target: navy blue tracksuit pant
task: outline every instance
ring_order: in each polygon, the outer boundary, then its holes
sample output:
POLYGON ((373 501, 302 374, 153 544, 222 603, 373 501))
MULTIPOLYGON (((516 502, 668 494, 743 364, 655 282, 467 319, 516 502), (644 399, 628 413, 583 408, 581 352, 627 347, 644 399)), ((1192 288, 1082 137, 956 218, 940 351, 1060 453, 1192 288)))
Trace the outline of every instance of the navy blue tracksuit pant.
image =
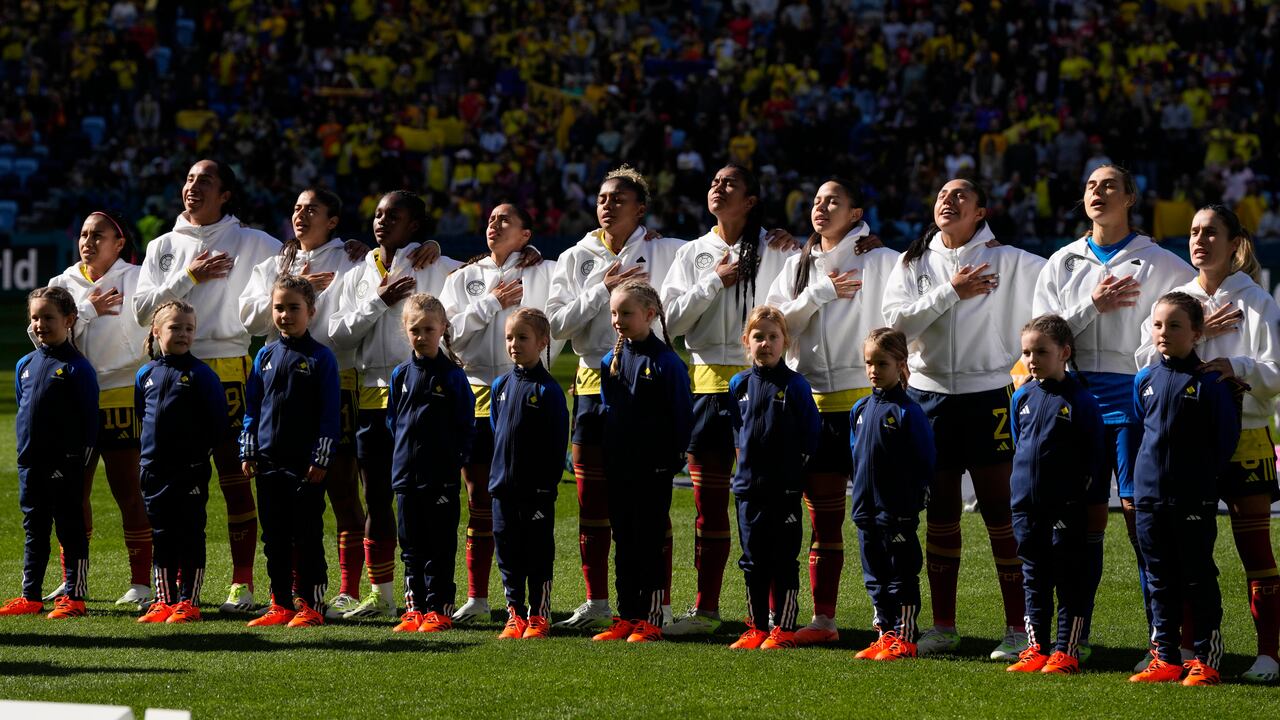
POLYGON ((738 564, 744 573, 747 592, 747 617, 755 628, 768 632, 770 606, 775 610, 775 625, 788 633, 795 630, 798 611, 799 569, 798 557, 802 548, 802 522, 801 493, 797 491, 759 496, 741 495, 736 498, 738 524, 742 554, 738 564))
POLYGON ((615 584, 618 601, 618 616, 629 621, 643 620, 657 627, 662 627, 662 597, 666 581, 666 566, 663 549, 666 541, 667 523, 671 504, 673 471, 651 469, 626 472, 612 467, 607 474, 609 516, 615 543, 615 584))
POLYGON ((40 469, 19 467, 19 502, 23 515, 23 528, 25 533, 22 596, 30 600, 41 600, 42 584, 51 553, 50 533, 55 531, 65 557, 65 581, 69 598, 83 601, 86 591, 89 544, 83 515, 84 477, 82 456, 67 457, 58 467, 40 469))
POLYGON ((492 499, 493 523, 497 566, 502 577, 507 605, 514 608, 520 617, 536 616, 550 619, 550 595, 554 563, 554 530, 556 498, 556 491, 535 491, 537 493, 512 497, 496 497, 492 499))
POLYGON ((1086 506, 1082 503, 1066 503, 1051 507, 1044 507, 1035 512, 1013 511, 1012 526, 1023 568, 1027 634, 1031 644, 1040 646, 1043 653, 1051 654, 1050 647, 1076 658, 1079 644, 1088 639, 1094 601, 1091 583, 1085 580, 1091 576, 1090 568, 1093 564, 1087 551, 1086 506), (1055 590, 1058 604, 1056 644, 1052 634, 1055 590))
POLYGON ((460 515, 459 485, 454 483, 437 487, 413 488, 396 491, 398 537, 405 574, 405 599, 407 610, 425 613, 435 612, 445 617, 453 613, 457 586, 454 580, 460 515))
POLYGON ((208 489, 212 468, 207 460, 177 472, 155 473, 145 468, 140 471, 140 483, 147 515, 152 528, 154 574, 158 601, 169 604, 187 601, 198 606, 206 562, 206 536, 208 489))
POLYGON ((923 556, 917 533, 918 520, 913 522, 897 522, 889 525, 873 524, 858 527, 859 548, 865 586, 872 602, 874 614, 873 625, 882 632, 895 631, 903 641, 915 643, 918 632, 917 620, 921 602, 919 576, 923 563, 923 556))
POLYGON ((327 586, 327 566, 324 554, 325 483, 308 483, 305 470, 277 468, 266 461, 259 463, 256 481, 259 519, 273 602, 286 607, 292 607, 295 594, 313 608, 322 607, 327 586))
POLYGON ((1212 556, 1217 534, 1216 503, 1186 508, 1170 508, 1151 511, 1137 510, 1136 517, 1139 545, 1147 567, 1150 609, 1153 620, 1153 644, 1162 661, 1180 664, 1181 625, 1185 603, 1189 608, 1195 634, 1194 643, 1196 657, 1211 667, 1217 669, 1224 653, 1220 630, 1222 611, 1217 567, 1212 556))

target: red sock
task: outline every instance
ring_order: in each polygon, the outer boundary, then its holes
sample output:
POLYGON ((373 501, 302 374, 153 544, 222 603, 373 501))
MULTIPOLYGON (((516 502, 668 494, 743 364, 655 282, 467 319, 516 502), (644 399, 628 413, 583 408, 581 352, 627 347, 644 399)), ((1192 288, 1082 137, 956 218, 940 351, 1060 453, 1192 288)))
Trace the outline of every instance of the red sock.
POLYGON ((123 532, 130 570, 131 584, 140 585, 149 585, 152 561, 152 532, 149 525, 135 528, 124 528, 123 532))
POLYGON ((594 463, 574 463, 574 473, 578 491, 579 509, 579 539, 582 570, 586 587, 586 595, 589 600, 605 599, 609 598, 608 577, 608 567, 611 538, 611 528, 609 519, 607 487, 602 467, 594 463))
POLYGON ((471 515, 468 523, 465 553, 468 581, 467 597, 487 599, 494 547, 492 528, 491 509, 486 518, 480 519, 475 515, 471 515), (490 528, 484 531, 483 527, 490 528))
POLYGON ((396 540, 392 538, 386 539, 377 539, 366 537, 364 543, 366 564, 370 583, 375 585, 393 582, 394 577, 396 540))
POLYGON ((1270 541, 1270 519, 1268 513, 1240 514, 1232 517, 1232 530, 1236 546, 1244 567, 1247 581, 1251 614, 1253 618, 1257 637, 1258 654, 1270 656, 1280 661, 1277 651, 1280 644, 1280 578, 1270 541))
POLYGON ((694 497, 697 514, 695 526, 695 566, 697 570, 697 594, 695 605, 701 611, 718 612, 724 572, 730 551, 731 543, 728 514, 730 475, 728 469, 704 464, 696 464, 690 461, 689 468, 694 488, 694 497))
POLYGON ((812 532, 808 566, 814 605, 814 614, 834 618, 841 574, 843 569, 844 551, 842 526, 845 513, 845 490, 847 482, 844 476, 826 473, 811 475, 808 479, 808 487, 805 498, 811 521, 812 532))
POLYGON ((941 523, 927 522, 926 533, 926 565, 934 625, 954 628, 957 586, 961 555, 961 533, 959 521, 941 523))
POLYGON ((355 530, 339 531, 337 536, 338 548, 338 559, 340 571, 340 585, 339 592, 354 597, 360 597, 360 590, 359 583, 364 564, 364 533, 363 529, 355 530))
POLYGON ((1023 579, 1022 564, 1017 551, 1017 543, 1013 534, 1011 523, 1006 523, 996 526, 987 525, 987 529, 992 550, 1005 613, 1005 624, 1010 627, 1023 627, 1025 623, 1025 595, 1023 579))
POLYGON ((226 502, 228 533, 233 568, 232 575, 232 583, 245 584, 253 587, 253 568, 257 544, 257 517, 251 482, 244 474, 237 473, 225 475, 219 474, 218 480, 226 502))
POLYGON ((665 566, 665 585, 663 591, 663 605, 669 606, 671 603, 671 593, 672 573, 673 565, 672 561, 673 553, 673 532, 669 514, 666 520, 667 528, 663 547, 663 551, 665 566))

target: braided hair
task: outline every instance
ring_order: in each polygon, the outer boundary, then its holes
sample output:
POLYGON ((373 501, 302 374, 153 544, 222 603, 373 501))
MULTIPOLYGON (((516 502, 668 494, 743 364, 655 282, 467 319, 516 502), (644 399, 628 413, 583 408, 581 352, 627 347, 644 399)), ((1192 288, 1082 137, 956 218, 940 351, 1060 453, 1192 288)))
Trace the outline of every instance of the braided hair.
POLYGON ((464 364, 452 348, 452 331, 444 305, 439 299, 432 295, 425 293, 414 293, 405 300, 405 307, 402 313, 407 313, 411 310, 424 314, 435 314, 441 321, 444 327, 443 340, 447 357, 461 368, 464 364))
MULTIPOLYGON (((315 186, 304 189, 300 194, 311 193, 316 202, 325 207, 330 218, 341 217, 342 203, 338 195, 330 190, 315 186)), ((295 236, 285 241, 280 251, 279 273, 291 273, 293 265, 301 248, 300 241, 295 236)))
POLYGON ((156 337, 156 330, 161 321, 162 317, 172 313, 196 315, 196 310, 191 304, 181 300, 171 300, 159 306, 153 313, 150 331, 145 341, 144 348, 147 356, 153 359, 157 358, 156 337))
POLYGON ((741 321, 745 325, 750 310, 753 306, 756 288, 756 277, 758 273, 760 261, 760 245, 759 234, 763 224, 764 205, 760 202, 761 186, 754 174, 747 167, 734 163, 727 163, 721 170, 727 169, 736 173, 744 183, 748 197, 754 197, 758 200, 748 213, 742 234, 736 242, 739 249, 738 269, 738 280, 735 287, 735 296, 741 307, 741 321))
MULTIPOLYGON (((927 249, 932 238, 940 229, 936 223, 931 223, 922 235, 912 241, 902 256, 902 262, 904 266, 910 266, 912 262, 923 256, 927 249)), ((966 178, 956 178, 955 180, 965 183, 976 198, 976 206, 981 209, 985 209, 988 204, 989 196, 985 189, 973 180, 966 178)), ((975 234, 982 229, 987 226, 987 220, 983 217, 975 227, 975 234)))
MULTIPOLYGON (((640 303, 643 308, 654 310, 660 323, 664 342, 670 347, 669 335, 665 318, 665 314, 659 294, 652 286, 643 280, 635 279, 629 279, 617 286, 612 292, 612 296, 623 297, 633 299, 640 303)), ((616 377, 620 369, 620 358, 625 340, 620 333, 613 349, 613 356, 610 366, 610 376, 616 377)))
MULTIPOLYGON (((878 351, 883 352, 891 357, 896 362, 906 364, 910 352, 905 334, 888 326, 871 330, 864 342, 864 347, 869 346, 878 351)), ((907 386, 907 379, 905 374, 900 376, 899 383, 904 390, 907 386)))
POLYGON ((549 320, 545 313, 537 308, 525 307, 519 307, 509 315, 506 321, 506 327, 510 328, 516 325, 523 324, 530 326, 536 337, 547 340, 546 349, 546 366, 550 369, 551 361, 551 334, 549 320))

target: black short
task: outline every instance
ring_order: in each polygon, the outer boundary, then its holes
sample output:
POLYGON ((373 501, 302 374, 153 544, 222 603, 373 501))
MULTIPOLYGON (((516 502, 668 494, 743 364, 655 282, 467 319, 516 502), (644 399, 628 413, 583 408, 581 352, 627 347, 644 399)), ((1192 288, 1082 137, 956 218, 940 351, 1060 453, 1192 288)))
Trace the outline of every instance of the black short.
POLYGON ((849 412, 821 412, 817 450, 806 466, 807 473, 829 473, 850 476, 852 471, 852 461, 850 441, 851 429, 849 412))
POLYGON ((491 464, 494 453, 494 435, 490 417, 476 417, 473 443, 468 457, 464 459, 464 465, 471 464, 491 464))
POLYGON ((687 452, 691 454, 723 454, 733 458, 735 445, 733 417, 738 411, 732 393, 726 392, 710 394, 694 394, 693 399, 693 426, 687 452))
POLYGON ((338 451, 345 454, 354 455, 356 451, 356 432, 358 428, 358 404, 359 390, 341 389, 339 397, 339 408, 341 425, 338 443, 338 451))
POLYGON ((100 452, 135 449, 140 448, 140 427, 134 407, 99 408, 99 429, 96 449, 100 452))
POLYGON ((935 393, 908 387, 908 395, 922 407, 932 426, 937 454, 936 466, 939 471, 965 471, 1012 461, 1014 449, 1009 420, 1010 404, 1013 388, 1009 386, 975 393, 955 394, 935 393))
POLYGON ((575 394, 573 408, 573 428, 571 440, 572 444, 598 447, 603 445, 604 424, 603 403, 600 394, 583 395, 575 394))

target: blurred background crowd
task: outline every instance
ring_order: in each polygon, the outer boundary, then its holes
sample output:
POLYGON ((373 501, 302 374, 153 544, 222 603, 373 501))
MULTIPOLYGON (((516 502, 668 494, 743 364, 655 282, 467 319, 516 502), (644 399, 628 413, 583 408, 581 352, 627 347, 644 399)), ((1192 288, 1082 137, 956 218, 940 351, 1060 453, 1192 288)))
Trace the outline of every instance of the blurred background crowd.
POLYGON ((1263 241, 1280 233, 1275 207, 1280 113, 1280 3, 1223 0, 1063 1, 692 0, 688 2, 420 0, 373 1, 225 0, 218 2, 15 0, 0 6, 0 233, 75 228, 91 208, 120 207, 149 239, 173 226, 183 175, 193 160, 210 155, 232 163, 246 186, 239 217, 284 239, 294 198, 301 188, 316 183, 336 188, 346 203, 340 235, 366 239, 379 193, 405 187, 425 196, 437 237, 477 237, 492 205, 514 200, 537 219, 536 243, 553 250, 594 228, 595 192, 605 172, 625 161, 645 172, 656 190, 648 224, 668 235, 692 239, 711 225, 704 199, 709 178, 726 159, 752 167, 762 180, 770 225, 808 234, 808 205, 823 176, 838 174, 859 183, 871 228, 892 245, 908 240, 929 223, 933 196, 946 177, 978 177, 991 192, 991 221, 1002 240, 1046 252, 1082 230, 1082 178, 1103 162, 1119 162, 1134 171, 1143 197, 1134 220, 1159 238, 1185 236, 1195 206, 1225 201, 1263 241))

